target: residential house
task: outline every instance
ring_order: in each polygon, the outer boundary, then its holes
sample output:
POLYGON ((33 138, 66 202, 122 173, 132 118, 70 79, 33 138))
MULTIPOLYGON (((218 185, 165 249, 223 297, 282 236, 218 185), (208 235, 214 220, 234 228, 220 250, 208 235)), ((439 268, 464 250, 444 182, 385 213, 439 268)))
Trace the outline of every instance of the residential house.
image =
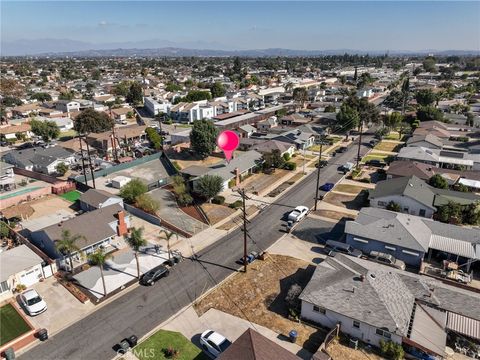
MULTIPOLYGON (((80 249, 81 252, 87 255, 95 251, 100 248, 107 249, 116 246, 114 241, 117 237, 122 237, 127 233, 130 226, 130 218, 119 203, 100 208, 96 210, 90 211, 76 217, 44 228, 31 233, 31 241, 52 259, 61 259, 65 260, 65 257, 56 250, 56 242, 62 239, 62 231, 67 230, 73 235, 79 235, 83 237, 75 243, 80 249)), ((79 258, 78 254, 73 255, 79 258)))
POLYGON ((219 162, 208 167, 198 166, 190 166, 180 171, 188 180, 192 184, 192 188, 195 190, 196 183, 201 177, 205 175, 220 176, 223 181, 223 190, 239 185, 242 180, 247 176, 251 174, 261 166, 263 162, 263 155, 254 150, 250 150, 234 158, 229 163, 225 160, 219 162))
POLYGON ((238 134, 239 134, 240 138, 249 138, 258 130, 253 126, 248 124, 240 126, 237 130, 238 134))
POLYGON ((8 191, 14 189, 15 189, 15 175, 13 170, 14 166, 10 164, 0 161, 0 190, 3 191, 8 191))
POLYGON ((37 112, 39 116, 50 117, 48 118, 57 117, 62 117, 63 113, 62 111, 55 109, 52 108, 40 107, 37 112))
POLYGON ((79 204, 81 210, 86 211, 91 211, 106 207, 115 204, 119 204, 123 209, 123 199, 108 192, 103 190, 91 189, 82 194, 78 200, 79 204))
POLYGON ((279 135, 272 138, 272 140, 276 140, 286 142, 295 145, 297 150, 305 150, 310 147, 314 145, 315 141, 315 135, 309 132, 297 129, 293 129, 282 133, 279 135))
POLYGON ((412 147, 422 147, 432 149, 442 149, 443 145, 443 144, 442 140, 438 137, 432 134, 423 134, 421 135, 415 135, 408 139, 406 145, 412 147))
POLYGON ((12 110, 12 116, 15 117, 27 117, 31 114, 32 114, 36 113, 39 109, 40 108, 39 104, 35 103, 31 103, 33 104, 26 104, 14 107, 12 110))
POLYGON ((57 126, 59 128, 60 132, 66 132, 72 130, 74 126, 73 120, 67 117, 51 117, 53 118, 45 117, 36 117, 35 119, 39 121, 45 122, 46 121, 54 122, 57 126))
POLYGON ((13 290, 20 284, 29 287, 37 283, 44 278, 42 267, 43 259, 25 245, 23 244, 8 250, 0 252, 0 299, 5 300, 13 296, 13 290))
POLYGON ((56 166, 61 163, 68 165, 72 165, 75 161, 74 154, 71 152, 59 146, 46 148, 40 147, 29 148, 20 150, 12 150, 7 152, 2 156, 2 160, 19 168, 32 171, 48 174, 52 174, 56 173, 56 166))
POLYGON ((160 113, 168 113, 168 110, 169 104, 165 102, 164 103, 160 103, 156 100, 150 97, 145 97, 144 100, 144 105, 150 115, 154 116, 159 114, 160 113))
POLYGON ((133 115, 133 109, 129 107, 123 107, 119 108, 115 108, 111 110, 111 113, 114 119, 114 120, 118 122, 127 120, 129 113, 133 115))
POLYGON ((278 121, 276 116, 272 116, 265 120, 261 121, 256 124, 258 130, 262 132, 268 132, 270 129, 278 126, 278 121))
POLYGON ((9 125, 1 127, 0 128, 0 137, 4 138, 5 140, 16 141, 17 139, 17 134, 22 137, 26 138, 30 138, 34 135, 32 131, 31 133, 31 128, 30 124, 26 123, 23 123, 19 125, 9 125))
POLYGON ((114 143, 118 149, 121 143, 125 143, 126 142, 130 144, 135 142, 140 141, 145 137, 145 130, 147 126, 143 125, 138 125, 134 124, 115 128, 115 135, 116 141, 114 141, 113 135, 112 131, 108 131, 100 133, 90 133, 87 137, 87 142, 93 147, 103 154, 110 154, 113 150, 114 143))
POLYGON ((223 352, 220 355, 217 359, 220 360, 236 360, 240 359, 247 360, 299 360, 300 358, 295 355, 253 329, 249 328, 223 352))
POLYGON ((99 103, 114 102, 115 100, 115 96, 110 94, 101 94, 103 95, 94 96, 93 99, 94 101, 99 103))
POLYGON ((369 191, 370 207, 386 208, 391 201, 401 206, 401 212, 424 217, 431 218, 436 211, 437 207, 447 204, 450 201, 464 205, 468 205, 480 200, 480 195, 468 192, 453 191, 448 189, 438 189, 429 185, 424 181, 414 175, 407 177, 401 177, 378 182, 375 188, 369 191))
POLYGON ((69 113, 73 111, 80 111, 80 104, 78 101, 64 100, 58 100, 55 104, 56 109, 60 110, 63 112, 69 113))
POLYGON ((453 169, 480 170, 480 154, 471 154, 455 151, 436 149, 431 149, 424 147, 412 147, 408 146, 400 149, 397 158, 400 160, 407 160, 421 162, 432 165, 436 167, 451 168, 453 169))
POLYGON ((299 114, 292 114, 283 117, 279 120, 282 125, 293 126, 298 126, 303 125, 308 123, 312 120, 299 114))
POLYGON ((412 266, 419 267, 426 254, 430 257, 433 252, 439 251, 443 252, 451 257, 460 259, 468 272, 472 261, 480 260, 480 232, 476 229, 471 229, 450 224, 447 224, 408 214, 400 213, 377 208, 362 208, 355 221, 347 221, 345 226, 346 242, 366 254, 374 250, 388 253, 412 266))
POLYGON ((197 103, 191 103, 181 102, 170 108, 170 116, 175 120, 179 122, 183 122, 192 123, 196 120, 200 120, 200 105, 197 103))
POLYGON ((438 357, 446 357, 445 351, 447 332, 452 331, 476 338, 480 335, 470 324, 478 325, 480 319, 479 294, 469 293, 430 278, 392 268, 365 260, 339 254, 333 258, 328 258, 318 266, 308 284, 299 297, 301 301, 301 317, 331 329, 338 325, 342 333, 368 344, 379 347, 381 340, 402 344, 406 349, 414 348, 438 357))
POLYGON ((262 154, 270 154, 275 151, 279 152, 282 157, 285 154, 289 154, 289 157, 293 155, 296 149, 296 147, 292 144, 276 140, 271 140, 267 141, 263 141, 253 146, 250 148, 262 154))

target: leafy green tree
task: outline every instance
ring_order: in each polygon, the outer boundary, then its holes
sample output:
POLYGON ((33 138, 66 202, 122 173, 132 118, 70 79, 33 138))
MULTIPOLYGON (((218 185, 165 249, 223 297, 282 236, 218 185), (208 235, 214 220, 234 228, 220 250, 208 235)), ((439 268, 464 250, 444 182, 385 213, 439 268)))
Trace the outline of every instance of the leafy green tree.
POLYGON ((216 175, 203 175, 196 183, 195 190, 197 193, 211 203, 211 199, 217 195, 222 191, 223 187, 223 180, 220 176, 216 175))
POLYGON ((285 160, 278 149, 274 149, 271 153, 265 153, 263 157, 264 161, 263 165, 265 169, 276 168, 280 168, 284 167, 285 163, 285 160))
POLYGON ((195 90, 190 90, 187 95, 184 99, 184 100, 188 102, 192 102, 204 100, 210 100, 212 97, 211 93, 209 91, 195 90))
POLYGON ((443 121, 444 117, 442 112, 440 109, 436 108, 433 106, 421 106, 417 111, 416 113, 417 117, 420 121, 429 121, 434 120, 443 121))
POLYGON ((112 93, 117 96, 122 96, 127 97, 128 94, 130 89, 130 81, 124 80, 123 80, 114 87, 112 93))
POLYGON ((194 122, 190 136, 191 147, 202 159, 207 157, 215 150, 218 131, 211 121, 203 120, 198 120, 194 122))
POLYGON ((327 105, 324 110, 325 113, 335 113, 336 111, 336 107, 332 105, 327 105))
POLYGON ((130 85, 128 93, 126 97, 126 101, 131 104, 136 105, 141 104, 143 100, 143 90, 141 84, 136 81, 135 81, 130 84, 130 85))
POLYGON ((449 223, 451 219, 455 219, 458 221, 462 221, 462 207, 459 203, 449 201, 447 204, 440 206, 437 208, 436 217, 439 221, 447 223, 449 223))
POLYGON ((161 137, 156 130, 150 127, 147 127, 145 131, 148 139, 154 148, 154 149, 159 150, 162 148, 162 139, 161 137))
POLYGON ((148 191, 148 187, 141 180, 137 179, 132 179, 132 180, 122 187, 119 194, 127 203, 133 204, 138 196, 144 194, 148 191))
POLYGON ((436 99, 436 96, 431 89, 421 89, 416 92, 415 97, 415 98, 417 102, 420 106, 429 106, 435 103, 436 99))
POLYGON ((177 92, 182 90, 182 87, 176 83, 170 82, 171 83, 167 83, 165 87, 165 90, 169 92, 177 92))
POLYGON ((387 204, 386 209, 388 210, 396 212, 401 212, 401 206, 397 203, 393 201, 391 201, 387 204))
POLYGON ((23 103, 19 98, 12 96, 6 96, 0 100, 3 106, 8 107, 18 106, 23 104, 23 103))
POLYGON ((70 263, 70 271, 73 272, 73 265, 72 254, 80 251, 80 247, 76 243, 81 240, 85 240, 85 236, 77 234, 72 234, 69 229, 64 229, 61 233, 61 238, 55 241, 55 249, 60 253, 67 256, 70 263))
POLYGON ((159 202, 152 198, 149 194, 145 193, 140 195, 135 198, 135 205, 138 209, 139 208, 148 213, 155 215, 158 210, 160 209, 160 205, 159 202))
POLYGON ((423 67, 426 72, 436 73, 437 71, 436 66, 436 62, 434 58, 432 57, 427 57, 423 62, 423 67))
POLYGON ((233 66, 233 70, 234 74, 236 74, 240 75, 242 72, 242 65, 239 57, 235 57, 233 66))
POLYGON ((5 222, 1 221, 0 222, 0 238, 3 239, 8 238, 10 234, 10 232, 9 228, 5 222))
POLYGON ((475 117, 474 114, 470 112, 469 111, 466 115, 467 119, 466 120, 467 127, 468 126, 472 127, 475 126, 475 119, 474 121, 475 117))
POLYGON ((476 201, 476 202, 470 204, 466 206, 465 207, 463 211, 462 217, 464 225, 465 224, 476 225, 480 225, 480 201, 476 201))
POLYGON ((112 257, 112 255, 103 253, 102 249, 98 248, 95 252, 88 255, 88 259, 91 264, 95 266, 98 266, 100 270, 103 287, 105 297, 107 294, 106 285, 104 276, 103 269, 108 259, 112 257))
POLYGON ((134 252, 136 262, 137 270, 137 276, 140 280, 140 266, 139 261, 138 254, 141 248, 146 246, 147 242, 143 235, 144 235, 144 229, 143 227, 137 228, 133 227, 130 232, 129 236, 126 237, 126 240, 127 244, 131 247, 134 252))
POLYGON ((403 102, 404 98, 402 93, 396 89, 393 89, 388 95, 385 99, 384 104, 390 108, 395 109, 402 109, 403 107, 403 102))
POLYGON ((38 92, 33 94, 32 93, 31 99, 34 99, 43 102, 47 101, 51 101, 52 99, 51 95, 47 93, 43 92, 38 92))
POLYGON ((293 90, 293 98, 296 102, 300 103, 302 108, 304 108, 304 105, 305 103, 308 99, 308 92, 306 88, 302 87, 298 87, 294 89, 293 90))
POLYGON ((215 82, 210 88, 210 91, 213 98, 216 98, 225 96, 226 92, 226 90, 223 84, 219 82, 215 82))
POLYGON ((403 122, 404 118, 399 112, 393 112, 384 117, 384 125, 391 130, 393 129, 397 129, 400 125, 403 122))
MULTIPOLYGON (((338 122, 339 127, 348 134, 348 130, 354 129, 358 127, 360 122, 360 117, 358 111, 354 108, 345 103, 340 107, 340 111, 337 113, 336 118, 338 122)), ((348 135, 345 137, 348 138, 348 135)))
POLYGON ((42 138, 43 141, 48 142, 52 139, 58 138, 60 131, 58 127, 54 121, 45 121, 31 120, 30 123, 31 129, 34 134, 42 138))
POLYGON ((410 94, 410 86, 409 77, 406 77, 402 84, 401 88, 402 100, 402 115, 404 115, 409 100, 410 94))
POLYGON ((96 111, 90 108, 87 108, 80 113, 76 118, 74 124, 74 130, 78 132, 79 134, 98 133, 110 130, 113 128, 114 124, 113 120, 105 113, 96 111))
POLYGON ((56 172, 62 176, 67 172, 69 168, 64 162, 60 162, 56 167, 56 172))
POLYGON ((61 92, 59 96, 59 100, 69 100, 69 101, 73 100, 74 96, 74 92, 72 91, 68 91, 64 92, 61 92))
POLYGON ((429 178, 428 183, 430 185, 436 188, 441 189, 448 189, 448 183, 446 179, 439 174, 436 174, 429 178))
POLYGON ((170 246, 170 242, 171 238, 175 236, 178 240, 178 234, 175 233, 170 231, 165 230, 161 230, 159 234, 160 235, 164 234, 165 236, 165 240, 167 241, 167 245, 168 259, 170 263, 171 255, 170 246))

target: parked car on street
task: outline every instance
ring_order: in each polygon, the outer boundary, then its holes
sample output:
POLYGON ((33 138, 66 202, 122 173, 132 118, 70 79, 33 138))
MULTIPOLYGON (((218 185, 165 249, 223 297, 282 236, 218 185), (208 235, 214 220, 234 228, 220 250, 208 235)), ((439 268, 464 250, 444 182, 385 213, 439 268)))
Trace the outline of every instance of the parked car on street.
POLYGON ((322 160, 321 159, 320 164, 318 162, 315 163, 315 167, 319 168, 317 167, 320 165, 320 168, 323 168, 327 166, 328 165, 328 161, 326 160, 322 160))
POLYGON ((306 206, 297 206, 288 216, 288 220, 290 221, 297 222, 303 219, 307 214, 309 210, 306 206))
POLYGON ((338 154, 339 153, 343 153, 347 151, 349 149, 345 146, 343 146, 337 149, 338 154))
POLYGON ((222 353, 231 345, 231 342, 222 335, 212 330, 207 330, 201 334, 200 339, 200 343, 203 349, 214 357, 218 357, 222 353))
POLYGON ((374 261, 388 266, 394 267, 398 269, 405 270, 405 264, 403 261, 396 259, 393 255, 376 251, 371 251, 368 256, 368 260, 374 261))
POLYGON ((161 278, 166 277, 169 275, 169 270, 166 266, 162 265, 160 265, 150 270, 142 276, 140 280, 140 284, 145 285, 152 285, 161 278))
POLYGON ((20 296, 20 300, 21 304, 26 311, 30 316, 34 316, 42 313, 47 310, 47 304, 37 292, 36 290, 32 289, 23 292, 20 296))
POLYGON ((356 257, 360 257, 364 254, 359 250, 354 248, 351 245, 337 241, 332 240, 328 240, 324 248, 325 253, 329 256, 335 256, 336 253, 340 253, 356 257))
POLYGON ((331 183, 326 183, 322 185, 319 188, 320 190, 325 191, 327 192, 332 190, 334 188, 335 184, 331 183))
POLYGON ((378 167, 382 168, 386 166, 386 163, 380 160, 374 159, 370 160, 369 159, 366 163, 366 165, 374 167, 378 167))

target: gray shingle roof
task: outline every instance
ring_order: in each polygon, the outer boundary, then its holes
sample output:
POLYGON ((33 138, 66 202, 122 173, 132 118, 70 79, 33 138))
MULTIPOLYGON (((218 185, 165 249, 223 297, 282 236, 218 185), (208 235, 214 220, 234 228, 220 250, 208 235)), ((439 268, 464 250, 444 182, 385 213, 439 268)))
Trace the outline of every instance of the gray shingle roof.
POLYGON ((206 174, 211 175, 217 175, 221 177, 225 181, 232 179, 235 175, 235 170, 237 167, 240 173, 241 173, 258 165, 262 162, 262 154, 254 150, 251 150, 244 153, 233 159, 228 163, 225 161, 221 161, 221 162, 210 167, 211 170, 206 174))
POLYGON ((2 156, 3 160, 12 164, 17 165, 15 164, 26 166, 41 164, 46 166, 58 159, 64 159, 72 156, 72 152, 71 152, 60 146, 56 146, 54 147, 45 148, 41 147, 37 147, 19 150, 13 150, 8 152, 2 156))
POLYGON ((10 250, 4 251, 0 253, 0 282, 6 281, 11 276, 19 272, 30 268, 36 265, 41 264, 43 260, 34 252, 25 245, 21 245, 10 250))
POLYGON ((370 199, 379 198, 396 195, 406 196, 417 201, 426 206, 432 209, 436 209, 433 207, 434 197, 434 193, 429 185, 427 185, 424 181, 413 175, 410 177, 404 177, 391 179, 378 182, 375 189, 370 190, 370 199))
POLYGON ((96 208, 98 208, 100 204, 104 203, 106 201, 110 198, 118 198, 118 196, 116 196, 103 190, 91 189, 89 189, 89 190, 81 195, 79 199, 80 201, 85 203, 96 208))

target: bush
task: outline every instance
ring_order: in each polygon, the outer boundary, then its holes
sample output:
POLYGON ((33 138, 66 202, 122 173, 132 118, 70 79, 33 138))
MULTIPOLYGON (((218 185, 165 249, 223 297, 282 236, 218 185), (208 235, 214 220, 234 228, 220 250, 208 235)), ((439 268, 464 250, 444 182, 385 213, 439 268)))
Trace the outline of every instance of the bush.
POLYGON ((289 161, 291 159, 291 155, 289 153, 285 153, 284 152, 283 157, 285 161, 289 161))
POLYGON ((174 169, 180 170, 182 169, 180 165, 179 165, 177 161, 172 161, 172 165, 176 168, 174 169))
POLYGON ((230 188, 234 188, 232 187, 236 186, 236 181, 235 179, 231 179, 228 183, 228 187, 230 188))
POLYGON ((363 178, 357 181, 360 181, 358 182, 367 183, 371 183, 371 180, 368 178, 363 178))
POLYGON ((185 192, 183 193, 182 193, 177 196, 177 200, 180 206, 186 206, 192 203, 193 202, 193 198, 192 197, 189 193, 185 192))
POLYGON ((223 205, 225 202, 225 197, 221 196, 222 195, 218 195, 216 196, 212 199, 212 203, 220 205, 223 205))
POLYGON ((148 187, 141 180, 137 179, 133 179, 128 183, 121 188, 119 195, 128 203, 134 203, 137 197, 147 192, 148 191, 148 187))
POLYGON ((284 166, 284 169, 293 171, 294 170, 295 170, 297 165, 296 164, 295 162, 287 161, 284 166))
POLYGON ((153 199, 150 195, 145 193, 137 197, 135 201, 135 206, 144 211, 151 214, 155 214, 159 210, 160 206, 159 202, 153 199))
POLYGON ((238 200, 233 203, 229 204, 229 207, 235 209, 237 209, 243 206, 243 204, 242 200, 238 200))
POLYGON ((162 148, 162 139, 155 129, 148 127, 145 130, 147 137, 154 149, 159 150, 162 148))
POLYGON ((380 340, 379 345, 380 343, 380 348, 382 355, 384 355, 387 359, 398 360, 403 359, 404 357, 404 351, 401 345, 402 344, 398 344, 391 341, 385 342, 384 340, 380 340))

